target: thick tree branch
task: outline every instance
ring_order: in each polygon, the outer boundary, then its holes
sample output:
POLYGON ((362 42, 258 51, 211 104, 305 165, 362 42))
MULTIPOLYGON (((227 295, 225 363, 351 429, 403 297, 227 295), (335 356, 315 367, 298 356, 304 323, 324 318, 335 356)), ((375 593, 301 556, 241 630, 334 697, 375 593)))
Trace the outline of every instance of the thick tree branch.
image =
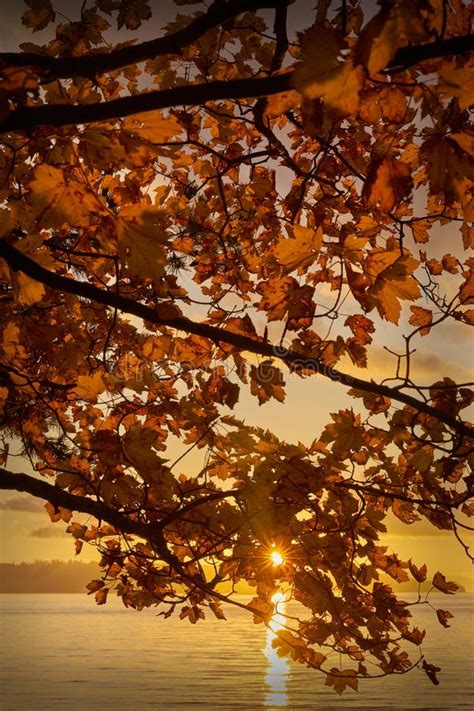
POLYGON ((144 93, 95 104, 54 104, 19 108, 12 112, 6 121, 0 125, 0 133, 22 130, 31 130, 42 125, 59 127, 119 118, 143 112, 186 105, 200 105, 209 101, 257 97, 279 93, 289 89, 291 72, 284 74, 263 78, 238 79, 225 81, 216 81, 205 84, 194 84, 144 93))
POLYGON ((25 492, 49 502, 56 507, 60 507, 94 516, 96 519, 105 521, 122 533, 132 534, 150 542, 155 548, 160 557, 177 571, 182 573, 182 566, 173 554, 168 549, 161 530, 153 524, 145 524, 131 518, 126 515, 115 510, 103 503, 84 496, 72 494, 58 487, 26 474, 12 472, 4 468, 0 468, 0 489, 25 492))
POLYGON ((154 309, 117 293, 98 288, 88 283, 62 276, 46 269, 3 239, 0 243, 0 255, 14 271, 19 271, 53 289, 75 295, 110 307, 160 326, 166 326, 209 339, 216 344, 220 342, 229 344, 242 351, 247 351, 273 359, 278 359, 285 363, 290 370, 302 370, 321 375, 344 386, 386 397, 414 408, 418 412, 433 417, 442 422, 462 436, 474 436, 473 428, 451 415, 435 408, 395 388, 362 379, 341 372, 329 366, 315 357, 310 357, 292 350, 282 349, 278 346, 207 324, 193 321, 183 316, 160 315, 160 308, 154 309))
MULTIPOLYGON (((262 97, 283 92, 291 88, 291 70, 286 73, 270 77, 258 78, 235 79, 226 81, 215 81, 204 84, 193 84, 118 98, 113 100, 94 104, 56 104, 21 107, 13 111, 4 122, 0 124, 0 133, 22 130, 31 130, 42 125, 59 127, 120 118, 142 112, 179 106, 204 104, 208 101, 262 97)), ((387 68, 387 72, 400 70, 429 59, 468 52, 474 48, 474 36, 468 35, 427 44, 400 48, 387 68)))
POLYGON ((464 35, 435 41, 435 42, 418 45, 409 45, 398 49, 394 57, 389 64, 386 71, 389 73, 393 70, 403 70, 427 60, 467 53, 474 50, 474 35, 464 35))
POLYGON ((69 57, 54 57, 31 52, 12 52, 0 53, 0 64, 9 66, 24 67, 29 66, 43 71, 49 79, 80 77, 94 77, 100 74, 125 67, 129 65, 165 55, 180 55, 185 47, 190 45, 211 29, 240 14, 250 11, 277 8, 281 6, 286 7, 287 0, 229 0, 225 2, 213 3, 207 11, 192 21, 187 27, 162 37, 135 45, 131 45, 107 52, 92 52, 86 55, 69 57))

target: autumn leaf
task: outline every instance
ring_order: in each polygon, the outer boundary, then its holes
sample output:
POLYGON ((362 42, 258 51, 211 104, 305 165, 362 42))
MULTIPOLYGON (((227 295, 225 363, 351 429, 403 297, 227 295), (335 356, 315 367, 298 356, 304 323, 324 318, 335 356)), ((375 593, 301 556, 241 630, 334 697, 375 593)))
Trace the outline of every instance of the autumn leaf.
POLYGON ((25 11, 22 16, 22 21, 24 25, 31 28, 35 32, 42 30, 51 22, 55 21, 55 14, 50 0, 25 0, 26 5, 31 9, 25 11))
POLYGON ((302 269, 311 265, 317 257, 321 248, 323 240, 323 233, 321 228, 314 229, 300 225, 294 225, 288 228, 290 237, 287 239, 281 238, 274 249, 275 257, 288 273, 296 269, 302 269))
POLYGON ((360 425, 360 416, 354 414, 352 410, 341 410, 337 413, 330 413, 334 423, 327 424, 320 440, 325 443, 333 441, 332 448, 335 453, 343 455, 347 454, 351 451, 358 451, 362 444, 362 429, 360 425))
POLYGON ((12 280, 17 294, 18 302, 22 305, 30 305, 41 301, 46 291, 44 285, 40 282, 29 277, 21 272, 15 274, 12 280))
POLYGON ((97 370, 91 375, 84 375, 78 376, 75 391, 78 397, 88 400, 95 400, 97 396, 106 390, 107 386, 103 378, 103 371, 97 370))
POLYGON ((401 312, 400 300, 414 301, 421 295, 417 280, 412 275, 419 263, 408 254, 401 255, 392 249, 386 250, 376 248, 369 253, 367 261, 367 272, 373 282, 367 293, 370 302, 374 304, 382 317, 393 323, 398 323, 401 312))
POLYGON ((29 200, 40 228, 58 228, 67 223, 75 227, 80 226, 89 226, 95 213, 101 209, 100 204, 84 183, 79 181, 74 174, 68 175, 66 171, 43 163, 35 168, 34 179, 30 184, 30 192, 29 200))
POLYGON ((336 668, 332 668, 326 677, 326 686, 332 687, 337 694, 341 695, 347 688, 351 688, 355 691, 358 691, 358 685, 357 672, 354 670, 343 670, 336 668))
POLYGON ((452 613, 446 610, 438 609, 437 608, 436 612, 438 620, 442 626, 446 628, 450 627, 450 626, 447 621, 448 619, 452 619, 454 617, 452 613))
POLYGON ((281 402, 285 400, 285 394, 283 376, 281 370, 272 365, 272 361, 264 361, 257 367, 252 365, 250 371, 251 393, 257 397, 260 405, 273 398, 281 402))
POLYGON ((326 106, 343 115, 356 115, 359 104, 359 92, 363 84, 363 71, 361 67, 353 65, 350 59, 343 61, 340 55, 343 45, 340 40, 338 33, 321 25, 316 25, 305 34, 302 49, 302 60, 297 66, 292 79, 294 87, 309 99, 322 98, 326 106))
POLYGON ((449 203, 462 200, 474 181, 474 163, 471 157, 457 141, 450 137, 446 138, 435 138, 427 139, 422 147, 423 154, 426 156, 427 170, 431 191, 435 194, 444 193, 446 199, 449 203))
POLYGON ((301 101, 301 94, 295 90, 291 90, 286 92, 282 92, 268 97, 265 110, 265 114, 270 117, 275 118, 291 109, 293 109, 300 105, 301 101))
POLYGON ((89 591, 88 594, 90 594, 94 593, 104 587, 105 584, 103 580, 95 579, 91 581, 86 585, 87 590, 89 591))
POLYGON ((440 84, 440 89, 444 96, 449 97, 457 97, 459 104, 461 110, 469 109, 472 105, 474 93, 474 69, 472 60, 467 59, 463 67, 456 66, 455 62, 443 62, 440 68, 439 73, 441 79, 440 84))
POLYGON ((182 128, 179 122, 175 116, 171 114, 165 117, 161 111, 151 111, 149 112, 136 114, 126 118, 123 125, 123 129, 136 134, 140 137, 152 143, 162 143, 182 132, 182 128))
POLYGON ((429 232, 431 225, 428 220, 417 220, 410 223, 410 228, 412 232, 415 242, 423 244, 429 242, 429 232))
POLYGON ((213 613, 216 618, 222 620, 226 620, 226 618, 221 604, 217 602, 209 602, 209 607, 213 613))
POLYGON ((427 335, 430 331, 432 320, 432 311, 421 307, 413 306, 409 306, 412 313, 408 322, 417 328, 419 328, 421 336, 427 335))
POLYGON ((21 333, 17 324, 13 321, 9 321, 3 329, 0 346, 7 358, 20 361, 26 357, 26 350, 21 340, 21 333))
POLYGON ((426 579, 427 571, 427 567, 424 563, 419 569, 410 559, 408 563, 410 571, 417 582, 420 583, 424 582, 426 579))
POLYGON ((432 582, 433 586, 442 592, 446 594, 453 594, 460 588, 457 584, 453 582, 447 581, 443 574, 438 571, 434 576, 432 582))
POLYGON ((105 587, 100 588, 95 594, 95 598, 96 602, 98 605, 102 605, 106 603, 107 597, 109 592, 109 588, 105 587))
POLYGON ((431 682, 435 685, 439 685, 439 681, 437 677, 437 672, 441 671, 440 667, 435 666, 431 664, 427 663, 425 659, 423 659, 421 668, 427 675, 431 682))
POLYGON ((383 212, 389 212, 411 193, 412 185, 412 181, 411 172, 408 166, 400 160, 384 158, 374 160, 371 165, 364 188, 363 193, 367 207, 374 207, 378 204, 383 212))
POLYGON ((166 234, 162 228, 156 221, 157 213, 136 205, 122 210, 117 221, 117 230, 120 258, 128 267, 132 274, 143 275, 158 283, 166 262, 164 248, 167 238, 166 234))

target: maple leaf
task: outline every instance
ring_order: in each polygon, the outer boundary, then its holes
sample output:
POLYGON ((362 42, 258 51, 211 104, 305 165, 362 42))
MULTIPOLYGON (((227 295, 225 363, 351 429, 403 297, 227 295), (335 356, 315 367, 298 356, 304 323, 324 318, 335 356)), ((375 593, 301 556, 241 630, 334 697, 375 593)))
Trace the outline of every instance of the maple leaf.
POLYGON ((474 163, 471 156, 464 150, 462 145, 451 137, 445 138, 434 138, 427 139, 421 148, 426 157, 427 171, 431 189, 434 194, 443 192, 448 202, 461 201, 474 181, 474 163))
POLYGON ((139 205, 123 208, 117 221, 117 233, 120 258, 128 267, 132 274, 148 276, 152 281, 159 283, 166 261, 164 246, 167 240, 166 234, 160 225, 156 223, 157 212, 143 208, 139 205))
POLYGON ((30 305, 35 303, 41 301, 46 291, 44 285, 37 281, 20 272, 20 273, 14 275, 12 280, 17 296, 18 302, 22 305, 30 305))
POLYGON ((316 259, 322 246, 323 238, 323 233, 320 227, 315 230, 311 228, 300 225, 294 225, 288 228, 288 232, 290 236, 288 239, 280 239, 274 249, 275 256, 279 263, 284 267, 287 273, 297 269, 302 269, 312 264, 316 259))
POLYGON ((357 672, 354 670, 342 670, 335 667, 330 670, 326 677, 326 685, 333 687, 337 694, 340 695, 348 688, 352 688, 354 691, 358 691, 358 685, 357 672))
POLYGON ((252 365, 250 370, 251 388, 251 393, 257 396, 260 405, 266 402, 271 398, 274 398, 281 402, 285 400, 285 394, 283 376, 281 371, 273 365, 271 361, 264 361, 257 367, 252 365))
POLYGON ((432 322, 432 317, 433 315, 431 310, 420 307, 414 306, 409 306, 412 314, 409 320, 409 323, 418 328, 421 336, 427 335, 430 331, 430 327, 432 322))
POLYGON ((368 207, 373 207, 378 204, 383 212, 389 212, 411 193, 412 185, 412 181, 411 172, 409 166, 399 160, 395 159, 382 158, 374 160, 371 165, 364 188, 363 194, 368 207))
POLYGON ((410 571, 416 581, 420 583, 425 581, 427 573, 427 568, 425 564, 419 568, 409 559, 408 563, 410 571))
POLYGON ((42 30, 51 22, 55 21, 55 14, 50 0, 25 0, 26 4, 30 9, 25 11, 22 16, 22 21, 24 25, 31 28, 35 32, 42 30))
POLYGON ((432 581, 432 585, 442 592, 446 594, 454 594, 459 587, 456 583, 447 581, 443 574, 438 571, 434 576, 432 581))
POLYGON ((93 401, 96 397, 107 389, 107 386, 103 378, 103 374, 100 370, 96 370, 91 376, 85 375, 78 376, 75 391, 80 398, 93 401))
POLYGON ((327 425, 321 437, 321 441, 325 443, 333 441, 332 449, 336 454, 345 455, 352 451, 358 451, 362 444, 362 429, 360 425, 360 416, 354 414, 352 410, 341 410, 337 413, 330 413, 334 422, 327 425))
POLYGON ((468 59, 463 67, 456 66, 455 62, 443 62, 439 70, 439 74, 442 80, 439 87, 444 96, 451 97, 457 97, 460 109, 463 110, 470 108, 472 104, 472 98, 474 94, 474 80, 473 61, 468 59))
POLYGON ((380 315, 393 323, 398 323, 401 312, 400 300, 414 301, 420 296, 420 290, 417 280, 411 275, 418 265, 417 261, 407 254, 402 255, 391 250, 375 249, 368 256, 368 272, 374 281, 367 293, 370 301, 375 304, 380 315))
POLYGON ((294 86, 308 99, 322 98, 326 106, 343 115, 356 115, 359 104, 359 92, 363 84, 363 71, 361 67, 354 66, 351 60, 342 61, 340 55, 344 46, 341 42, 338 33, 321 25, 315 25, 305 36, 302 48, 302 61, 297 65, 292 80, 294 86))
POLYGON ((22 342, 20 329, 14 321, 9 321, 3 329, 0 345, 1 348, 8 359, 21 361, 27 356, 26 350, 22 342))
POLYGON ((140 137, 152 143, 161 143, 182 132, 182 127, 176 117, 171 114, 165 117, 161 111, 151 111, 146 113, 136 114, 126 118, 123 125, 124 130, 134 133, 140 137))
POLYGON ((410 223, 410 228, 412 232, 415 242, 420 243, 427 243, 429 240, 429 230, 431 226, 430 222, 426 220, 417 220, 410 223))
POLYGON ((31 193, 28 199, 33 209, 39 228, 57 228, 67 223, 75 227, 82 226, 88 226, 91 222, 95 213, 101 209, 100 203, 84 183, 80 182, 73 176, 68 176, 66 171, 51 165, 43 164, 36 167, 34 172, 35 178, 30 184, 31 193))

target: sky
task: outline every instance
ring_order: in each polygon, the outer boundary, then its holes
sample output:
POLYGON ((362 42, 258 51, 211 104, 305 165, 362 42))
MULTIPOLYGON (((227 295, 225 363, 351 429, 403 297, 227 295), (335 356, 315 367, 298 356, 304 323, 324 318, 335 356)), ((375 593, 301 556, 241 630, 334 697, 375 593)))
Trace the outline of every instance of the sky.
MULTIPOLYGON (((347 396, 344 387, 318 376, 303 380, 287 373, 287 388, 285 405, 272 401, 260 406, 243 388, 234 412, 236 416, 251 424, 266 426, 287 441, 300 441, 309 444, 318 436, 329 419, 328 413, 347 407, 357 408, 357 402, 347 396)), ((40 559, 68 559, 74 556, 73 540, 64 533, 64 523, 51 524, 41 501, 24 494, 0 491, 0 562, 34 561, 40 559)), ((413 559, 415 563, 427 562, 433 574, 438 569, 468 588, 474 588, 471 564, 452 535, 440 532, 428 523, 405 525, 393 518, 390 524, 390 534, 384 536, 384 544, 404 557, 413 559)), ((414 359, 414 376, 424 384, 447 375, 458 381, 473 380, 473 344, 466 327, 458 323, 447 322, 426 337, 416 341, 417 352, 414 359)), ((5 51, 15 50, 25 40, 41 43, 48 39, 49 30, 30 35, 21 24, 22 5, 18 3, 0 3, 0 21, 2 28, 7 28, 0 37, 0 50, 5 51)), ((393 373, 393 359, 381 345, 400 348, 400 330, 406 326, 406 320, 398 327, 385 322, 380 325, 377 345, 369 354, 369 370, 363 374, 379 381, 393 373)), ((445 252, 460 253, 461 241, 451 226, 440 228, 430 249, 430 256, 442 256, 445 252)), ((63 0, 53 4, 72 20, 79 15, 82 0, 63 0)), ((314 4, 301 0, 292 9, 292 23, 303 26, 308 19, 305 10, 314 4)), ((197 449, 183 463, 183 467, 201 468, 206 453, 197 449)), ((158 22, 143 26, 142 39, 155 36, 158 22)), ((95 550, 85 544, 81 560, 96 560, 95 550)), ((344 363, 340 370, 357 373, 349 363, 344 363)), ((172 2, 160 3, 160 12, 166 13, 172 2)), ((24 471, 22 462, 14 462, 11 468, 24 471)), ((320 300, 331 299, 329 294, 319 293, 320 300)), ((122 32, 116 41, 132 35, 122 32)))

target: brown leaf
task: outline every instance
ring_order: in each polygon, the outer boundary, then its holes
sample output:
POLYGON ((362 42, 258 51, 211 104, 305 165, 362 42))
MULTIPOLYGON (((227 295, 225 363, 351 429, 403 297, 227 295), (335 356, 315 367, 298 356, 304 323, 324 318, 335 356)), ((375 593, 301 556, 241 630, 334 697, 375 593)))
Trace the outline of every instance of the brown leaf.
POLYGON ((367 207, 374 207, 379 205, 381 210, 387 213, 392 211, 402 200, 410 195, 412 188, 412 178, 409 166, 397 159, 393 159, 383 158, 374 160, 370 168, 364 187, 363 194, 367 207))

